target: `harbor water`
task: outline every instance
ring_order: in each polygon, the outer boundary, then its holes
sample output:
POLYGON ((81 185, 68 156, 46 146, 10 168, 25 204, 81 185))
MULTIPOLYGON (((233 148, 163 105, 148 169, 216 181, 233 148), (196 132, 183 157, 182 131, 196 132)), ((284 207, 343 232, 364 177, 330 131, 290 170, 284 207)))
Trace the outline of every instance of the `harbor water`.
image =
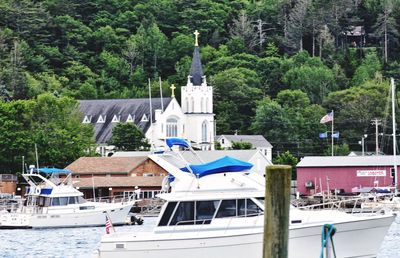
MULTIPOLYGON (((82 258, 91 257, 99 245, 102 236, 105 232, 105 227, 90 227, 86 228, 71 228, 34 230, 30 229, 4 230, 0 230, 0 257, 14 258, 27 257, 49 257, 53 258, 82 257, 82 258)), ((378 258, 400 258, 400 218, 398 217, 392 225, 381 247, 378 258)), ((116 231, 147 231, 151 229, 155 223, 156 217, 145 218, 144 224, 139 226, 138 225, 128 226, 116 227, 116 231)))

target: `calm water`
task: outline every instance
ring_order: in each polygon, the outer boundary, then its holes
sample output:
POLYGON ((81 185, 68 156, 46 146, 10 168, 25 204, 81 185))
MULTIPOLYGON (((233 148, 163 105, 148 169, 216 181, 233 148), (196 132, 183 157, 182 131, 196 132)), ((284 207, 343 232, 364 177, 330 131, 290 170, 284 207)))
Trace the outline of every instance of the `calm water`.
MULTIPOLYGON (((91 257, 93 251, 98 248, 101 237, 105 232, 104 227, 93 227, 89 228, 74 228, 54 229, 32 230, 0 230, 0 257, 5 257, 9 258, 18 257, 63 257, 91 257)), ((396 220, 391 227, 381 247, 378 258, 400 258, 400 218, 396 218, 396 220)), ((116 231, 127 231, 131 230, 140 231, 150 229, 155 222, 156 218, 145 218, 145 223, 140 226, 131 226, 117 227, 116 231)))

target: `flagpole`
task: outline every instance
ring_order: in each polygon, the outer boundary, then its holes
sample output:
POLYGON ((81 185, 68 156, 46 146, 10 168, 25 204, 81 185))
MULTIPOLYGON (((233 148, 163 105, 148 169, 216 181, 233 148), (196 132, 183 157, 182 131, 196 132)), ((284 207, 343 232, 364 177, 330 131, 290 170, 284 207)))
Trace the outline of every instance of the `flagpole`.
POLYGON ((334 112, 332 109, 332 119, 331 123, 332 121, 331 130, 332 130, 331 133, 331 142, 332 152, 332 156, 334 156, 334 139, 333 135, 334 127, 334 112))

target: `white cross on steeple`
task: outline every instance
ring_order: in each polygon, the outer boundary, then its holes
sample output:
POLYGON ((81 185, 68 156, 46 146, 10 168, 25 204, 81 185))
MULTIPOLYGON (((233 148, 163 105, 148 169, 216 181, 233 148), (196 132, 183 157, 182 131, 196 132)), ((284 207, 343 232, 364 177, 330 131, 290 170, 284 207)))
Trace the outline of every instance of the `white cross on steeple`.
POLYGON ((196 31, 193 33, 195 36, 195 46, 198 46, 198 37, 200 33, 199 34, 198 30, 194 30, 196 31))

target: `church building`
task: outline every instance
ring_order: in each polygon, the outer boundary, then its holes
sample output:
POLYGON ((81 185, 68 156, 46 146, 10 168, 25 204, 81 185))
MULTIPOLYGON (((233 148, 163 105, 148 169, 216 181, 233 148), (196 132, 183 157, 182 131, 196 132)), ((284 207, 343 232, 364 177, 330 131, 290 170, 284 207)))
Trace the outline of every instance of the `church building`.
POLYGON ((198 42, 198 37, 199 33, 195 31, 195 44, 192 61, 191 69, 188 77, 186 86, 181 86, 181 106, 176 99, 174 91, 176 89, 174 85, 171 86, 172 94, 170 98, 163 98, 117 99, 95 100, 80 100, 80 111, 84 114, 83 123, 93 124, 95 129, 95 139, 98 146, 98 151, 104 156, 115 147, 108 144, 112 136, 112 129, 119 123, 134 123, 142 130, 146 137, 153 146, 164 146, 164 139, 170 137, 178 137, 186 139, 191 142, 192 146, 204 150, 214 150, 215 126, 215 122, 213 110, 213 87, 207 85, 206 77, 203 72, 198 42))

